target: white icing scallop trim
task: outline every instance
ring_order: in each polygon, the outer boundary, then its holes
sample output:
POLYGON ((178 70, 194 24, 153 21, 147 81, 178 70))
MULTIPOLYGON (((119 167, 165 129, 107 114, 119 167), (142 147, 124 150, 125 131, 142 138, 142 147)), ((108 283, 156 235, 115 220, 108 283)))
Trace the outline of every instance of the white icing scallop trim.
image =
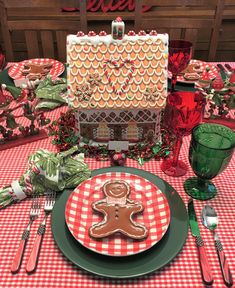
POLYGON ((94 98, 94 100, 98 102, 99 101, 102 99, 102 94, 96 93, 93 98, 94 98))
POLYGON ((140 75, 142 75, 138 70, 140 67, 141 69, 142 63, 140 61, 139 64, 136 64, 135 62, 135 66, 137 69, 137 73, 140 75))
MULTIPOLYGON (((146 55, 144 53, 142 56, 139 54, 138 53, 137 57, 140 61, 144 61, 142 60, 146 59, 146 55)), ((142 62, 142 64, 143 64, 143 63, 142 62)))
MULTIPOLYGON (((70 80, 70 84, 68 85, 74 85, 72 84, 77 83, 77 81, 75 77, 74 78, 73 80, 70 80)), ((72 74, 72 73, 71 72, 71 74, 72 74)))
POLYGON ((150 78, 144 79, 145 78, 142 79, 143 83, 147 85, 151 83, 151 79, 150 78))
POLYGON ((168 34, 163 34, 151 35, 147 34, 143 36, 137 35, 132 36, 124 35, 123 39, 121 40, 114 40, 110 34, 105 36, 98 36, 100 35, 92 36, 85 35, 85 36, 78 37, 75 35, 71 34, 67 36, 67 43, 68 48, 71 44, 83 43, 81 44, 86 43, 88 42, 94 45, 98 45, 100 43, 104 43, 107 45, 111 44, 111 43, 115 44, 119 44, 126 41, 129 42, 134 42, 143 40, 144 41, 145 41, 149 39, 158 43, 159 44, 161 40, 164 44, 168 42, 168 34))
MULTIPOLYGON (((110 85, 108 85, 105 87, 105 91, 106 91, 110 94, 114 93, 113 92, 113 90, 110 85)), ((102 92, 101 91, 101 93, 102 93, 102 92)))

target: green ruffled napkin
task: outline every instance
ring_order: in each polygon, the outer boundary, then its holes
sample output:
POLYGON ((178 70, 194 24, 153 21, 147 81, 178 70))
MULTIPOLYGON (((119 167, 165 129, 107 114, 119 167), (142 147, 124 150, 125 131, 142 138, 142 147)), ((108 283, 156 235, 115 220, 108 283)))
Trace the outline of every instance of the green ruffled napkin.
POLYGON ((77 187, 83 181, 90 177, 90 171, 88 167, 84 162, 84 154, 72 155, 79 150, 76 146, 67 151, 59 153, 55 153, 45 150, 38 150, 28 158, 28 168, 19 180, 13 181, 11 185, 4 187, 0 189, 0 209, 16 201, 20 201, 29 196, 37 194, 38 195, 44 194, 48 189, 60 192, 66 189, 77 187))
POLYGON ((63 95, 67 93, 67 83, 65 78, 58 78, 54 80, 52 80, 51 76, 46 76, 45 79, 40 82, 35 91, 36 95, 37 98, 41 100, 39 102, 36 106, 36 109, 47 109, 51 110, 61 105, 66 103, 65 98, 64 100, 63 95))

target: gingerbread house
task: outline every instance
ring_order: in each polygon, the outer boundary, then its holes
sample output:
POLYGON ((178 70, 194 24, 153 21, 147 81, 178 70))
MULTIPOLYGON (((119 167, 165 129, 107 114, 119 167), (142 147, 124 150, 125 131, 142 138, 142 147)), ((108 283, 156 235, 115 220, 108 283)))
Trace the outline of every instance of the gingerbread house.
POLYGON ((160 111, 164 107, 167 94, 168 34, 157 34, 157 31, 152 31, 148 34, 141 30, 137 35, 131 30, 127 35, 123 33, 125 27, 122 20, 119 18, 112 22, 112 33, 108 36, 106 32, 102 31, 97 35, 92 31, 85 35, 81 31, 74 35, 67 35, 67 61, 68 93, 67 100, 70 106, 76 108, 80 134, 84 137, 100 142, 106 142, 109 140, 125 140, 131 142, 142 141, 150 129, 154 133, 156 140, 160 135, 160 111))

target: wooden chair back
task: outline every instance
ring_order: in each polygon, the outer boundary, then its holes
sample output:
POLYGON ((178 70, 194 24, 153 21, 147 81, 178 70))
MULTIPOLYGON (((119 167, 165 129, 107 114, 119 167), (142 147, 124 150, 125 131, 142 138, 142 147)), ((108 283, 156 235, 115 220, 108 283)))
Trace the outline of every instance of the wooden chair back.
POLYGON ((195 48, 201 29, 210 29, 210 39, 208 43, 208 60, 212 61, 215 59, 216 51, 224 6, 224 0, 136 0, 135 17, 135 30, 138 31, 142 29, 154 29, 158 31, 169 33, 170 39, 184 39, 192 42, 195 48), (143 5, 149 5, 153 6, 149 12, 141 13, 143 5))
POLYGON ((224 11, 223 15, 223 19, 230 20, 234 20, 235 18, 235 1, 233 0, 225 0, 224 11))
POLYGON ((0 12, 3 41, 7 61, 16 61, 14 54, 14 44, 12 40, 12 34, 20 31, 24 31, 24 35, 28 58, 38 58, 42 57, 49 58, 55 58, 61 61, 66 61, 66 35, 70 33, 74 33, 80 30, 87 32, 86 5, 86 0, 74 1, 76 0, 49 0, 41 0, 37 1, 29 0, 0 0, 0 12), (80 11, 70 12, 62 12, 61 7, 80 8, 80 11))

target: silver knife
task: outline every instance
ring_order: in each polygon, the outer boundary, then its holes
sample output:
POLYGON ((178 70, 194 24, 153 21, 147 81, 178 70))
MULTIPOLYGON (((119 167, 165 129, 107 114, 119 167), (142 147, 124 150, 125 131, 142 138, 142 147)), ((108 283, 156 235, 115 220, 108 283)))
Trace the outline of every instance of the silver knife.
POLYGON ((197 220, 196 214, 194 208, 194 204, 192 199, 190 199, 188 203, 188 210, 189 222, 191 230, 192 235, 195 237, 196 245, 197 245, 199 261, 200 265, 201 273, 203 281, 206 285, 211 285, 213 282, 213 278, 209 263, 207 257, 206 252, 204 247, 204 243, 201 236, 200 237, 200 232, 197 220))

